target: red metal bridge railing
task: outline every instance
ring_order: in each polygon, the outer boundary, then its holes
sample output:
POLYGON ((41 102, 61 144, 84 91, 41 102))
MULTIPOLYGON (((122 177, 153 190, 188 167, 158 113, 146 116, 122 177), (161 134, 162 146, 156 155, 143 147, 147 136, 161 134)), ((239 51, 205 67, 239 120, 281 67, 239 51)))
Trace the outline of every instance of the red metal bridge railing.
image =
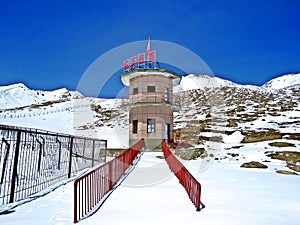
POLYGON ((131 165, 144 146, 144 141, 142 138, 141 140, 125 151, 116 157, 112 160, 100 166, 98 166, 82 176, 76 179, 74 183, 74 223, 76 223, 93 209, 107 193, 113 189, 113 188, 131 165))
POLYGON ((188 194, 189 197, 195 206, 197 211, 200 211, 201 203, 200 199, 201 193, 201 185, 190 173, 171 151, 165 142, 163 140, 162 144, 162 148, 164 155, 165 158, 171 170, 176 176, 179 180, 182 185, 186 190, 188 194))

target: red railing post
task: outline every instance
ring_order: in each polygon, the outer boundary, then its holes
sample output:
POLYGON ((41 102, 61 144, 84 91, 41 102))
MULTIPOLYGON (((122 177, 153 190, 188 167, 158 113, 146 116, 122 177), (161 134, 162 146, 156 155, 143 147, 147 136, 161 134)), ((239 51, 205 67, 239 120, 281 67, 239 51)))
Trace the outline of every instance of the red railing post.
POLYGON ((108 187, 111 191, 113 185, 111 184, 113 184, 112 181, 113 177, 112 176, 112 161, 110 162, 108 162, 108 187))
POLYGON ((74 223, 78 222, 77 221, 78 216, 77 215, 78 206, 77 208, 78 205, 77 202, 77 192, 78 194, 77 187, 77 182, 78 184, 77 180, 75 180, 74 185, 74 223))

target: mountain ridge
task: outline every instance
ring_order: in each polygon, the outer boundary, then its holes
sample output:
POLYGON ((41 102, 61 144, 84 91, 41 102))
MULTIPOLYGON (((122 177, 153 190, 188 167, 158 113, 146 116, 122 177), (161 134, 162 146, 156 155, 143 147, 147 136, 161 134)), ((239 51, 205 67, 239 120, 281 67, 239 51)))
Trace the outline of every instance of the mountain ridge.
MULTIPOLYGON (((202 90, 212 88, 231 87, 240 88, 244 88, 256 90, 271 91, 276 91, 300 86, 300 73, 293 74, 288 74, 272 79, 261 86, 238 84, 228 80, 215 76, 203 75, 205 74, 199 75, 190 74, 183 77, 180 85, 174 87, 174 93, 181 91, 185 91, 197 89, 201 89, 202 90)), ((61 88, 53 91, 33 90, 29 89, 25 84, 21 83, 18 83, 5 86, 0 86, 0 109, 10 109, 27 106, 34 104, 39 104, 50 101, 67 100, 75 98, 83 98, 84 96, 77 91, 70 91, 65 88, 61 88)))
MULTIPOLYGON (((282 89, 274 89, 248 85, 240 85, 217 77, 189 75, 183 78, 183 84, 181 92, 174 92, 174 103, 180 107, 179 111, 174 113, 174 130, 181 131, 183 137, 188 138, 193 145, 211 138, 226 141, 226 136, 220 136, 220 132, 227 134, 237 131, 237 137, 241 137, 252 131, 259 132, 273 129, 285 135, 289 133, 297 133, 300 125, 300 92, 297 84, 293 81, 294 86, 282 89), (202 80, 204 84, 201 88, 197 86, 202 80)), ((24 84, 17 84, 7 87, 0 87, 0 124, 27 127, 63 133, 89 137, 96 137, 109 140, 109 147, 114 148, 128 147, 128 127, 129 121, 128 100, 119 98, 113 99, 107 99, 83 97, 80 93, 61 89, 50 92, 29 90, 24 84)))
POLYGON ((276 78, 272 79, 264 84, 262 87, 267 88, 275 89, 277 90, 291 87, 296 85, 300 85, 300 73, 296 73, 292 74, 288 74, 280 76, 276 78))
POLYGON ((83 95, 76 91, 70 91, 65 88, 61 88, 53 91, 33 90, 29 89, 25 84, 21 83, 18 83, 5 86, 0 86, 0 109, 10 109, 14 108, 23 107, 35 104, 40 104, 51 101, 61 101, 70 99, 75 98, 83 98, 83 95))
MULTIPOLYGON (((181 85, 179 85, 179 88, 183 89, 185 91, 195 89, 213 88, 218 87, 235 87, 255 89, 263 89, 276 90, 285 89, 296 85, 300 85, 300 73, 296 73, 292 74, 286 74, 272 79, 264 84, 260 86, 245 84, 239 84, 232 81, 221 78, 216 76, 202 75, 198 75, 190 74, 182 78, 181 85)), ((176 92, 178 88, 175 87, 176 92)))

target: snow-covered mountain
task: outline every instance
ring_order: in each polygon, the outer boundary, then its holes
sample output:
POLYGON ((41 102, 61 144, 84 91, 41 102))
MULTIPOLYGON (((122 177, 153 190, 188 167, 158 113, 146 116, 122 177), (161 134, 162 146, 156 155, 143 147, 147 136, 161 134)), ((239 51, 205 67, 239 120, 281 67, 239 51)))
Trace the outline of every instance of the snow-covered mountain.
POLYGON ((191 74, 183 77, 179 86, 174 87, 174 92, 185 91, 197 89, 202 89, 200 90, 226 87, 230 87, 245 88, 255 90, 262 90, 262 88, 258 86, 250 85, 241 85, 228 80, 223 79, 216 76, 202 75, 197 75, 191 74))
MULTIPOLYGON (((66 101, 72 99, 79 99, 84 97, 77 91, 70 91, 65 88, 62 88, 57 90, 51 91, 31 90, 21 83, 4 86, 0 86, 0 109, 12 109, 20 107, 23 107, 35 104, 41 104, 45 102, 60 101, 66 101)), ((290 74, 281 76, 277 78, 271 80, 265 84, 261 87, 249 85, 241 85, 215 76, 201 75, 195 75, 191 74, 182 78, 180 85, 174 87, 174 92, 192 90, 199 89, 203 90, 206 89, 226 87, 235 88, 251 89, 255 90, 268 89, 276 89, 274 90, 283 89, 289 87, 300 85, 300 73, 296 74, 290 74)))
MULTIPOLYGON (((261 87, 248 85, 241 85, 216 77, 212 77, 205 75, 189 75, 182 78, 181 86, 174 88, 174 98, 176 105, 180 106, 179 111, 174 113, 174 120, 175 130, 180 130, 193 144, 197 144, 210 137, 215 136, 222 139, 219 134, 212 134, 211 130, 217 130, 224 133, 241 132, 234 134, 242 140, 241 133, 245 134, 249 131, 253 131, 273 129, 285 134, 290 133, 295 133, 300 126, 299 115, 300 105, 299 88, 282 89, 278 92, 279 85, 275 85, 280 78, 267 82, 271 85, 265 85, 261 87)), ((61 89, 54 91, 39 91, 31 90, 21 83, 13 85, 0 87, 0 124, 37 128, 57 132, 96 137, 109 140, 109 148, 122 148, 128 146, 128 101, 124 99, 109 99, 85 98, 80 93, 61 89)), ((288 75, 281 77, 288 86, 297 84, 297 76, 288 75)), ((224 135, 223 141, 229 140, 224 135)))
POLYGON ((21 83, 14 84, 7 86, 0 86, 0 109, 9 109, 27 106, 34 104, 40 104, 46 102, 57 101, 61 101, 78 98, 82 98, 83 97, 79 92, 69 91, 65 88, 60 89, 53 91, 49 91, 31 90, 21 83))
POLYGON ((39 129, 55 132, 95 138, 110 139, 109 144, 109 148, 122 148, 126 147, 128 139, 127 129, 128 119, 128 114, 125 107, 121 108, 125 101, 121 99, 110 99, 88 98, 76 91, 70 91, 65 88, 52 91, 31 90, 23 84, 14 84, 7 86, 0 86, 0 124, 39 129), (117 127, 121 129, 118 130, 114 129, 117 127))
POLYGON ((281 76, 271 80, 262 86, 262 87, 267 88, 274 89, 279 90, 277 89, 282 89, 295 86, 298 85, 300 85, 300 73, 296 74, 289 74, 281 76))
POLYGON ((201 89, 207 88, 224 87, 224 86, 231 87, 235 87, 239 85, 230 81, 219 78, 214 76, 202 75, 197 75, 191 74, 183 77, 182 78, 180 85, 179 85, 174 88, 175 92, 179 90, 188 91, 186 90, 201 89))
POLYGON ((214 88, 229 87, 246 88, 256 90, 271 89, 277 90, 291 87, 300 86, 300 73, 297 74, 289 74, 278 77, 273 79, 269 81, 265 84, 260 87, 252 85, 241 85, 228 80, 223 79, 215 76, 201 75, 197 75, 191 74, 182 78, 181 84, 177 86, 173 89, 176 93, 180 90, 186 91, 188 90, 199 89, 203 90, 204 89, 214 88))

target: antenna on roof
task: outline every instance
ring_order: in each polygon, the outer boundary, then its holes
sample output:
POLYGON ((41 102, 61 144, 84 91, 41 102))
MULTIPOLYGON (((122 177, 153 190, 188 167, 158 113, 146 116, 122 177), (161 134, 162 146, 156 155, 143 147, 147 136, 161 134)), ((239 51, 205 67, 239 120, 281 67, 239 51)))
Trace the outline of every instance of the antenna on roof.
POLYGON ((148 40, 147 48, 147 52, 148 54, 151 50, 150 47, 150 43, 151 37, 149 35, 148 40))

